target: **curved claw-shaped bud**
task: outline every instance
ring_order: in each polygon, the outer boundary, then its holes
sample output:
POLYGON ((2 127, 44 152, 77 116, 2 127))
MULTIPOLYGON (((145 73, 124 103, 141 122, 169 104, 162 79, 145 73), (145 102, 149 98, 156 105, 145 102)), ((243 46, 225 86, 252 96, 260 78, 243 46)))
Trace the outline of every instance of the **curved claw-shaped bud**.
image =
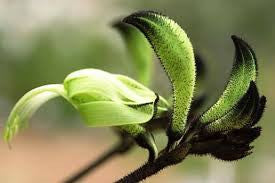
POLYGON ((149 11, 144 11, 135 13, 125 18, 123 22, 133 25, 141 31, 146 37, 152 46, 171 82, 173 91, 173 97, 174 101, 173 106, 173 113, 171 125, 168 132, 168 137, 177 140, 184 134, 187 118, 193 95, 195 83, 195 60, 192 45, 186 34, 179 25, 169 18, 158 13, 149 11))
POLYGON ((254 82, 251 82, 250 86, 247 92, 240 100, 227 114, 222 117, 221 118, 209 123, 210 124, 206 125, 205 130, 209 133, 213 133, 218 132, 227 131, 235 129, 240 129, 244 127, 250 123, 252 121, 258 106, 259 100, 259 95, 256 86, 254 82))
POLYGON ((151 61, 152 59, 152 49, 150 45, 144 36, 139 30, 132 26, 128 24, 119 21, 115 23, 112 26, 118 30, 125 42, 127 47, 127 50, 132 60, 137 73, 137 80, 146 86, 150 85, 151 81, 152 73, 152 68, 153 62, 151 61))
POLYGON ((240 99, 246 92, 249 87, 249 83, 256 80, 257 70, 257 62, 254 51, 252 49, 246 42, 236 36, 232 36, 236 51, 235 60, 229 80, 229 81, 222 95, 214 105, 208 110, 203 114, 200 120, 205 123, 213 121, 220 118, 228 112, 240 99))
MULTIPOLYGON (((70 74, 65 80, 64 85, 48 85, 31 90, 20 99, 13 109, 6 124, 4 135, 5 140, 8 141, 19 131, 38 108, 47 101, 58 96, 62 96, 78 110, 88 126, 94 127, 101 126, 117 126, 146 123, 151 120, 154 116, 160 116, 167 111, 167 103, 163 98, 159 98, 156 94, 141 84, 125 76, 108 73, 97 69, 84 69, 70 74)), ((131 131, 127 132, 131 134, 131 131)))

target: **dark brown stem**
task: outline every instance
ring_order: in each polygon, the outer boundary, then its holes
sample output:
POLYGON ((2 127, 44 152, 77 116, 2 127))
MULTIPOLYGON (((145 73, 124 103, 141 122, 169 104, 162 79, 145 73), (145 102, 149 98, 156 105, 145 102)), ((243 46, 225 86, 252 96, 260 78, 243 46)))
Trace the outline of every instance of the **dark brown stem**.
POLYGON ((188 143, 184 143, 179 145, 173 150, 171 152, 165 153, 157 158, 154 162, 148 162, 139 168, 128 175, 117 181, 116 183, 130 183, 139 182, 157 173, 167 167, 173 165, 177 164, 184 160, 188 154, 189 151, 191 147, 192 146, 188 143))
POLYGON ((115 145, 109 150, 106 152, 95 161, 94 160, 86 166, 84 167, 75 174, 67 179, 68 180, 62 181, 65 183, 73 183, 79 181, 91 172, 104 163, 108 160, 116 156, 117 155, 124 153, 131 149, 132 146, 133 148, 133 141, 129 139, 130 140, 124 140, 115 145))

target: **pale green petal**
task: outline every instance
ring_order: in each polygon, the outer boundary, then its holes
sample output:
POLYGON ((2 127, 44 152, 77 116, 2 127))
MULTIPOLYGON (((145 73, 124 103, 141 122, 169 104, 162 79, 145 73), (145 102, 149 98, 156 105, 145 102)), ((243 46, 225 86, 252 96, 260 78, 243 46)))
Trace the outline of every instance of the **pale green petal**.
POLYGON ((37 110, 41 105, 45 103, 49 100, 56 97, 61 96, 67 99, 66 94, 64 90, 63 85, 57 84, 53 84, 55 85, 48 85, 37 88, 32 90, 27 93, 20 99, 12 110, 6 123, 6 126, 4 132, 4 138, 6 141, 10 141, 12 137, 16 135, 17 132, 27 125, 27 123, 29 119, 37 110))
POLYGON ((64 84, 70 98, 74 102, 85 121, 87 125, 95 127, 96 126, 115 126, 131 124, 136 124, 148 122, 153 116, 155 112, 158 116, 167 111, 168 103, 161 97, 161 102, 156 111, 155 111, 155 106, 156 94, 141 84, 130 78, 122 75, 115 74, 111 74, 107 72, 95 69, 86 69, 84 70, 77 71, 71 74, 65 79, 64 84))
POLYGON ((135 124, 145 123, 149 121, 154 117, 159 117, 166 113, 168 109, 168 102, 162 97, 159 104, 159 96, 141 84, 125 76, 112 74, 96 69, 85 69, 74 72, 67 77, 64 82, 64 85, 47 85, 32 90, 23 96, 14 107, 10 115, 5 129, 4 138, 8 141, 24 126, 35 111, 43 104, 54 97, 61 96, 71 103, 78 111, 84 119, 87 125, 92 127, 101 126, 117 126, 135 124))
POLYGON ((76 104, 85 103, 92 101, 112 101, 129 105, 137 105, 147 103, 154 101, 155 95, 152 91, 148 89, 144 86, 129 78, 125 76, 119 75, 111 74, 107 72, 95 69, 86 69, 78 71, 71 74, 66 78, 64 82, 64 86, 68 93, 68 95, 76 104))
POLYGON ((150 104, 143 105, 139 106, 128 106, 123 104, 110 101, 96 101, 98 102, 93 102, 82 104, 79 105, 78 108, 81 115, 83 117, 86 124, 91 127, 117 126, 123 125, 134 124, 145 123, 149 121, 153 117, 154 113, 154 107, 152 103, 150 104))

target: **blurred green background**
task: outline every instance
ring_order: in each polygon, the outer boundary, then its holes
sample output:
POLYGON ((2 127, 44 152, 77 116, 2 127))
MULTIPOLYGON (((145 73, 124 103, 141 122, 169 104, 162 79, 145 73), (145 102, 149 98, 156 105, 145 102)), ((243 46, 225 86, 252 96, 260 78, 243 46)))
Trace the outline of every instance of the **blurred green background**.
MULTIPOLYGON (((0 0, 0 120, 1 130, 10 110, 18 99, 26 92, 33 88, 50 83, 61 83, 67 74, 78 69, 93 67, 116 73, 124 74, 135 78, 135 69, 131 64, 121 37, 110 25, 115 20, 138 10, 155 10, 170 16, 186 30, 195 48, 204 59, 207 70, 207 77, 205 81, 205 91, 209 96, 208 106, 221 94, 231 69, 234 53, 234 49, 230 36, 234 34, 240 36, 253 46, 258 58, 259 68, 259 74, 258 85, 261 93, 267 97, 267 108, 263 118, 260 123, 263 127, 263 132, 261 136, 255 143, 254 153, 250 156, 237 162, 227 163, 208 157, 190 157, 182 164, 164 171, 145 182, 236 183, 271 183, 275 182, 275 146, 273 145, 275 125, 273 119, 275 112, 274 74, 275 68, 275 34, 275 1, 269 0, 245 0, 241 1, 211 0, 206 1, 190 0, 173 1, 163 0, 141 0, 137 1, 123 0, 62 0, 58 1, 50 0, 30 0, 20 1, 0 0)), ((103 128, 97 129, 90 129, 86 128, 72 107, 59 98, 48 103, 32 118, 30 128, 18 136, 13 143, 11 151, 1 139, 0 146, 0 182, 57 182, 100 154, 118 140, 111 130, 103 128)), ((145 152, 138 148, 124 158, 117 158, 103 166, 82 182, 111 182, 119 178, 142 163, 146 158, 145 152)), ((150 88, 165 96, 169 96, 170 86, 158 62, 155 61, 154 82, 150 88)), ((162 135, 160 139, 165 140, 162 135)))

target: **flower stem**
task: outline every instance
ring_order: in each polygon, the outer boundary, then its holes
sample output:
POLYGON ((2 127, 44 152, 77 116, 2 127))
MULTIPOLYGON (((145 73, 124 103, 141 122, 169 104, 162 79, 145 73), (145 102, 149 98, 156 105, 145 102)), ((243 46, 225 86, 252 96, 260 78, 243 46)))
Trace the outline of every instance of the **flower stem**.
POLYGON ((117 181, 115 182, 118 183, 128 183, 139 182, 157 173, 167 167, 173 165, 177 164, 184 160, 188 154, 189 151, 191 147, 192 146, 188 143, 183 143, 178 146, 173 150, 164 154, 159 156, 154 162, 148 162, 128 175, 117 181))
POLYGON ((128 139, 126 140, 120 140, 122 141, 115 145, 101 156, 96 160, 94 162, 94 160, 90 163, 88 164, 70 177, 64 181, 62 182, 67 183, 73 183, 79 181, 90 173, 104 163, 117 155, 128 152, 134 144, 132 140, 128 139))

